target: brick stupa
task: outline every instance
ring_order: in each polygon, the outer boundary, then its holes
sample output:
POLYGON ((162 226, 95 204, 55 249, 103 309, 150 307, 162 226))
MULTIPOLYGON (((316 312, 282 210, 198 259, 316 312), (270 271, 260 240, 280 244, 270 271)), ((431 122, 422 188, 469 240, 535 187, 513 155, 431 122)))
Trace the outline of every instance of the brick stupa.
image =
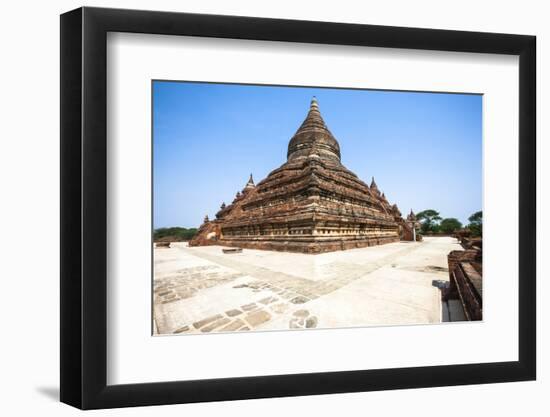
POLYGON ((212 245, 307 253, 318 253, 377 245, 404 240, 412 240, 410 225, 402 219, 401 214, 396 205, 390 205, 384 194, 380 192, 373 178, 370 187, 342 164, 339 144, 327 127, 321 115, 317 101, 313 97, 307 117, 289 142, 286 162, 255 185, 251 175, 243 190, 237 194, 233 202, 227 206, 223 204, 213 220, 206 218, 189 246, 212 245))

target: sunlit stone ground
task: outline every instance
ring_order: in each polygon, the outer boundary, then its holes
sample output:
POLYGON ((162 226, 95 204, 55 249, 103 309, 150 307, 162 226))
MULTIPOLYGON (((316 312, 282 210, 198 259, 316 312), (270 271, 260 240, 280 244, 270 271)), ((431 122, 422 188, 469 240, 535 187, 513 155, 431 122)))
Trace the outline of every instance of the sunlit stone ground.
POLYGON ((179 334, 260 330, 277 330, 382 325, 424 324, 445 321, 438 288, 432 285, 434 280, 448 281, 447 255, 450 251, 462 249, 456 239, 448 237, 427 238, 422 242, 402 242, 366 248, 312 255, 243 249, 242 253, 224 254, 220 246, 196 247, 190 248, 184 243, 173 243, 171 248, 154 248, 154 308, 155 334, 179 334))

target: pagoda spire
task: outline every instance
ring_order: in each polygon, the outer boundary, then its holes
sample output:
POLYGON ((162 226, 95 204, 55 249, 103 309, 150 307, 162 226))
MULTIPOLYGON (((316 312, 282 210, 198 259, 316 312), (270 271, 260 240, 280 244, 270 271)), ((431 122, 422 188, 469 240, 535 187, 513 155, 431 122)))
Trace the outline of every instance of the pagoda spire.
POLYGON ((323 159, 327 159, 340 162, 340 148, 338 143, 328 128, 320 112, 317 99, 314 95, 311 100, 309 110, 306 117, 290 141, 288 147, 287 158, 290 160, 315 155, 323 159))
POLYGON ((401 217, 401 212, 398 207, 397 204, 394 203, 392 206, 392 210, 394 214, 395 215, 399 217, 401 217))
POLYGON ((374 196, 381 197, 381 194, 375 181, 374 177, 372 177, 372 179, 370 187, 371 191, 376 195, 374 196))
POLYGON ((244 188, 243 192, 245 192, 253 188, 255 188, 255 184, 254 182, 252 173, 251 173, 247 183, 246 184, 244 188))
POLYGON ((329 133, 328 129, 321 115, 317 98, 313 96, 310 103, 310 107, 306 118, 298 130, 297 133, 304 130, 313 129, 318 129, 323 130, 329 133))
POLYGON ((318 101, 317 100, 316 96, 313 96, 310 105, 310 111, 316 110, 319 111, 318 101))
POLYGON ((378 188, 374 178, 374 177, 373 175, 371 183, 370 188, 377 190, 378 190, 378 188))
POLYGON ((252 172, 249 177, 248 181, 246 185, 249 186, 255 186, 255 183, 254 182, 252 172))

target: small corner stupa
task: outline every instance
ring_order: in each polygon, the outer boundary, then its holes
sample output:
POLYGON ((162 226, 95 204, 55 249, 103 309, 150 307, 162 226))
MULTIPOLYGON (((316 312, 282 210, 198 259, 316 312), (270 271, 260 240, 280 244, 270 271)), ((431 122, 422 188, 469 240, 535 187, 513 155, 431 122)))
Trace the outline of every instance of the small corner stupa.
POLYGON ((307 253, 318 253, 377 245, 398 241, 402 238, 407 239, 411 233, 406 233, 409 226, 402 218, 397 205, 389 203, 384 193, 380 192, 373 177, 370 187, 341 164, 341 152, 339 144, 324 122, 315 96, 311 102, 307 116, 288 144, 287 161, 255 185, 252 174, 242 191, 238 192, 230 204, 223 204, 213 220, 205 219, 189 246, 210 245, 216 244, 235 247, 307 253))

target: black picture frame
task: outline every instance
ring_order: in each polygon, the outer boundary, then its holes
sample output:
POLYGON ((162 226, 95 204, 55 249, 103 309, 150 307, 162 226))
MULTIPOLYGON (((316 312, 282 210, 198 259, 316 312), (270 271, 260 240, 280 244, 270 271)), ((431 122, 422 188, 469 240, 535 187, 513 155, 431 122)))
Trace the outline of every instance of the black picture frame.
POLYGON ((336 393, 534 380, 536 376, 536 39, 532 36, 272 19, 84 7, 61 15, 61 313, 61 401, 82 409, 89 409, 336 393), (299 374, 120 385, 106 384, 107 366, 107 180, 106 42, 108 32, 121 32, 327 44, 519 55, 519 313, 519 361, 506 362, 299 374))

